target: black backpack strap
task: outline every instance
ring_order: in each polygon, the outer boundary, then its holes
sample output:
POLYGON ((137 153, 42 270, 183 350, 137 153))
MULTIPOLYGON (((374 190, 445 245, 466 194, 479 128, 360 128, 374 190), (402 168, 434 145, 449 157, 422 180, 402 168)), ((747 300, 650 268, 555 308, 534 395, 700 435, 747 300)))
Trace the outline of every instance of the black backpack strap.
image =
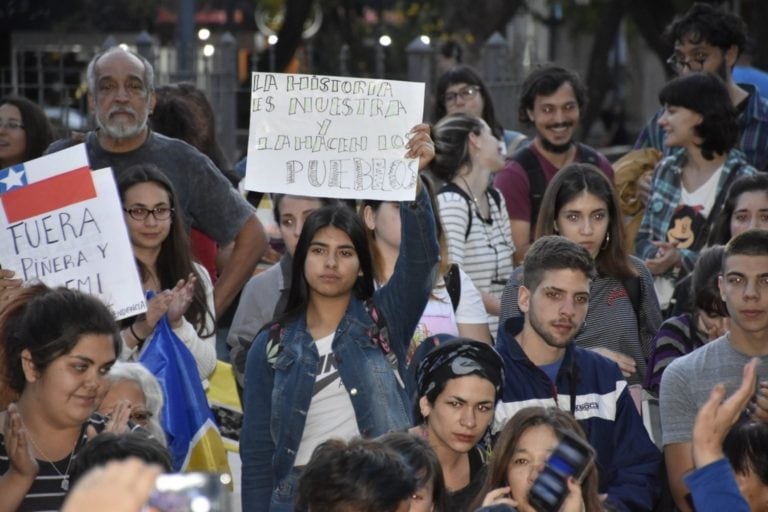
POLYGON ((499 190, 492 186, 486 189, 495 203, 497 208, 497 209, 501 210, 501 195, 499 191, 499 190))
POLYGON ((579 160, 580 162, 585 163, 591 164, 599 168, 600 159, 598 152, 591 147, 581 143, 577 143, 579 160))
POLYGON ((389 340, 388 328, 385 319, 376 306, 372 298, 365 301, 365 308, 373 321, 373 324, 369 332, 369 337, 373 344, 377 345, 384 355, 391 367, 400 386, 404 388, 405 385, 400 375, 397 356, 391 347, 389 340))
POLYGON ((441 188, 438 194, 446 192, 453 192, 458 194, 465 199, 467 204, 468 216, 468 221, 467 226, 465 232, 465 241, 467 240, 471 229, 473 219, 472 208, 472 200, 470 196, 462 189, 457 185, 455 183, 449 182, 441 188))
POLYGON ((526 173, 529 183, 529 196, 531 203, 531 215, 530 220, 531 228, 531 234, 534 231, 543 196, 546 189, 546 183, 542 168, 538 159, 534 152, 527 146, 525 146, 514 153, 511 158, 519 164, 526 173))
POLYGON ((461 291, 461 278, 458 264, 455 263, 450 265, 444 276, 445 285, 453 307, 454 313, 457 309, 460 301, 461 291))

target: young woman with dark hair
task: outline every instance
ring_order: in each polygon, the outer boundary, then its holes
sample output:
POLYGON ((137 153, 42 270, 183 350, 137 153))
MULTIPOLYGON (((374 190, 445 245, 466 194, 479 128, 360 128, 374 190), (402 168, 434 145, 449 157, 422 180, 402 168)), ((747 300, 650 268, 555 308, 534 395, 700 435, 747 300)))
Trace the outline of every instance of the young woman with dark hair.
POLYGON ((490 426, 493 419, 496 402, 499 398, 503 379, 503 364, 499 355, 488 344, 462 338, 457 338, 435 348, 419 363, 416 377, 418 402, 414 404, 414 427, 409 431, 414 435, 424 437, 434 449, 441 466, 446 489, 446 510, 458 512, 471 511, 469 504, 476 495, 484 478, 485 464, 485 452, 478 444, 486 437, 485 449, 490 449, 490 426))
POLYGON ((746 176, 734 180, 729 190, 721 212, 716 220, 710 236, 708 245, 725 245, 733 237, 749 229, 755 228, 768 229, 768 174, 760 173, 756 175, 746 176))
POLYGON ((155 296, 148 301, 147 313, 137 318, 121 332, 126 348, 125 358, 135 359, 144 347, 145 341, 151 338, 158 321, 166 314, 173 330, 194 356, 201 379, 206 379, 214 370, 216 363, 214 339, 213 286, 206 270, 193 260, 189 239, 175 201, 176 196, 172 185, 162 171, 152 164, 138 164, 121 173, 118 183, 127 228, 144 290, 155 292, 155 296))
POLYGON ((306 219, 312 212, 324 206, 341 203, 336 199, 285 194, 272 194, 273 214, 285 247, 285 251, 278 262, 268 269, 250 278, 244 287, 227 336, 227 344, 231 347, 230 356, 239 386, 243 386, 247 353, 256 335, 268 322, 282 313, 286 305, 292 280, 291 270, 294 251, 306 219))
POLYGON ((40 157, 53 140, 53 129, 42 108, 30 100, 20 97, 7 97, 0 100, 0 154, 0 169, 40 157))
POLYGON ((377 441, 401 455, 409 467, 413 470, 416 481, 416 489, 411 497, 409 512, 449 512, 444 503, 445 489, 441 466, 434 451, 425 439, 402 432, 393 432, 377 438, 377 441))
POLYGON ((448 184, 438 192, 438 203, 448 245, 448 260, 461 266, 470 277, 481 294, 485 308, 490 316, 489 324, 492 335, 496 333, 500 308, 500 298, 503 287, 512 271, 514 247, 512 240, 510 223, 503 197, 491 184, 491 176, 503 166, 504 162, 497 140, 486 122, 475 116, 459 113, 446 116, 433 127, 433 137, 435 141, 436 154, 431 170, 434 175, 448 184))
POLYGON ((436 89, 435 102, 434 123, 439 122, 443 117, 457 113, 463 113, 482 118, 490 128, 494 136, 503 143, 507 155, 511 155, 527 138, 524 134, 516 131, 504 129, 496 117, 495 111, 489 89, 476 71, 467 65, 458 65, 449 69, 439 78, 436 89))
MULTIPOLYGON (((624 226, 617 196, 608 178, 595 166, 579 163, 566 166, 558 172, 548 186, 543 198, 536 227, 536 238, 559 234, 585 247, 595 261, 598 277, 592 282, 588 313, 584 325, 573 341, 583 347, 592 349, 617 362, 631 384, 641 384, 645 375, 645 363, 651 349, 651 342, 661 322, 661 314, 654 290, 652 277, 642 261, 628 254, 624 240, 624 226)), ((502 296, 501 320, 523 316, 518 307, 517 296, 525 269, 519 265, 507 283, 502 296)))
POLYGON ((656 278, 656 287, 662 308, 666 309, 670 303, 675 283, 692 270, 699 252, 706 242, 711 228, 720 213, 730 184, 738 177, 757 174, 756 170, 746 162, 743 154, 735 148, 738 138, 737 114, 725 85, 716 75, 708 73, 691 73, 674 79, 666 84, 658 96, 665 110, 658 122, 665 132, 664 142, 667 147, 675 148, 670 155, 657 163, 652 180, 651 192, 643 219, 635 239, 634 254, 643 260, 656 278))
MULTIPOLYGON (((58 510, 69 488, 69 478, 73 462, 89 437, 105 427, 105 419, 93 414, 107 390, 106 375, 122 349, 118 329, 110 309, 94 297, 66 288, 52 288, 39 284, 20 290, 3 309, 0 318, 0 341, 4 349, 2 383, 16 394, 16 401, 0 414, 0 423, 4 428, 0 441, 0 511, 23 510, 58 510)), ((130 415, 130 405, 124 402, 116 407, 111 421, 106 426, 109 430, 120 431, 124 429, 130 415)))
MULTIPOLYGON (((53 140, 53 129, 43 110, 38 105, 23 97, 7 97, 0 100, 0 170, 17 164, 40 157, 53 140)), ((15 273, 8 269, 0 268, 0 301, 22 285, 22 280, 14 277, 15 273)))
POLYGON ((683 308, 687 312, 666 319, 661 325, 652 342, 652 351, 648 361, 648 369, 644 383, 645 389, 658 396, 663 372, 674 360, 725 334, 728 329, 728 311, 721 297, 718 281, 722 269, 723 245, 707 247, 701 253, 692 272, 684 282, 690 288, 686 296, 690 304, 683 308))
MULTIPOLYGON (((504 504, 512 506, 519 512, 538 512, 528 503, 527 495, 540 470, 559 443, 560 433, 566 431, 586 440, 583 430, 575 419, 568 413, 556 408, 529 407, 520 410, 506 423, 495 444, 493 457, 489 465, 485 480, 475 503, 475 508, 504 504)), ((594 463, 587 471, 582 482, 568 481, 569 494, 562 506, 560 512, 600 512, 605 510, 598 492, 598 472, 594 463)))
MULTIPOLYGON (((297 480, 315 448, 331 437, 350 439, 358 435, 369 437, 409 427, 410 398, 404 383, 406 350, 431 291, 438 258, 434 219, 426 192, 419 185, 415 201, 400 203, 402 242, 396 267, 388 283, 374 291, 373 267, 364 227, 358 215, 347 206, 326 206, 308 215, 294 252, 291 284, 285 312, 258 334, 248 354, 245 377, 243 425, 240 446, 242 465, 242 501, 244 510, 293 511, 297 480)), ((413 129, 407 156, 420 158, 420 169, 435 155, 427 124, 413 129)))

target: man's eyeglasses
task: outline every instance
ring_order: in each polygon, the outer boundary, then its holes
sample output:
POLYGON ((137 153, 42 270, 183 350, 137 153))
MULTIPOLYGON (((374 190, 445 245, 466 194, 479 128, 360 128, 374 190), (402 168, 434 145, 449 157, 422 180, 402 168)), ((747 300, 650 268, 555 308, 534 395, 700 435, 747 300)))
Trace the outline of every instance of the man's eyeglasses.
POLYGON ((709 56, 708 54, 701 52, 695 52, 690 59, 687 59, 681 54, 674 53, 668 58, 666 62, 672 69, 678 73, 682 73, 687 68, 694 72, 702 71, 705 63, 709 56))
POLYGON ((0 120, 0 128, 10 130, 14 130, 23 129, 24 125, 20 122, 15 120, 0 120))
POLYGON ((463 101, 467 101, 476 96, 480 89, 480 87, 475 85, 470 85, 463 88, 456 92, 446 92, 443 97, 446 105, 454 103, 459 96, 463 101))
POLYGON ((166 220, 170 218, 174 210, 173 208, 167 207, 158 207, 151 209, 143 207, 134 207, 130 208, 123 208, 124 212, 128 213, 131 218, 138 221, 144 221, 151 213, 156 220, 166 220))

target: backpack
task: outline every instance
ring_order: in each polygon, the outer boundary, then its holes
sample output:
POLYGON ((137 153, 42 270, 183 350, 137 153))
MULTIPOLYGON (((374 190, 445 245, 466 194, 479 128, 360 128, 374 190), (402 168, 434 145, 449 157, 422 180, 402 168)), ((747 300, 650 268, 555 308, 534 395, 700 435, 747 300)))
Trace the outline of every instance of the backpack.
MULTIPOLYGON (((453 182, 449 182, 441 188, 438 194, 441 194, 447 192, 455 192, 464 198, 467 204, 468 214, 468 223, 465 232, 465 241, 467 240, 470 232, 473 220, 472 209, 473 202, 471 197, 466 192, 453 182)), ((499 191, 493 187, 489 187, 487 190, 490 194, 498 209, 501 210, 501 197, 499 191)))
MULTIPOLYGON (((399 371, 398 360, 397 356, 391 348, 389 341, 388 330, 385 320, 371 298, 367 299, 364 304, 366 310, 373 321, 371 328, 368 333, 372 343, 378 346, 390 365, 400 386, 404 388, 405 386, 399 371)), ((266 347, 267 362, 273 370, 278 357, 283 347, 281 342, 284 332, 284 328, 281 323, 275 322, 269 328, 269 335, 266 347)))
MULTIPOLYGON (((525 146, 514 153, 510 158, 518 163, 526 173, 529 181, 529 195, 531 202, 531 215, 530 220, 531 232, 533 232, 541 206, 542 199, 547 186, 543 172, 538 158, 529 146, 525 146)), ((577 142, 577 154, 580 158, 579 162, 588 163, 599 167, 599 155, 595 150, 586 145, 577 142)))

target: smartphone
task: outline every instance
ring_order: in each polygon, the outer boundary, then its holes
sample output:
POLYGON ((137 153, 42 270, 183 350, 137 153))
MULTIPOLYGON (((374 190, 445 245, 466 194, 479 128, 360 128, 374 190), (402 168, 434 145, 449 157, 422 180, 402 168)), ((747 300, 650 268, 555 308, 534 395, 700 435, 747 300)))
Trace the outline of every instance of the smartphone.
POLYGON ((211 473, 194 472, 190 473, 180 473, 162 474, 157 478, 154 489, 144 510, 162 512, 228 512, 230 508, 230 493, 227 485, 231 479, 229 475, 211 473))
POLYGON ((594 449, 584 440, 575 434, 568 431, 559 431, 560 441, 554 452, 550 456, 547 462, 530 489, 528 496, 528 501, 538 512, 558 512, 568 494, 567 480, 571 476, 580 483, 587 471, 594 462, 595 456, 594 449))

